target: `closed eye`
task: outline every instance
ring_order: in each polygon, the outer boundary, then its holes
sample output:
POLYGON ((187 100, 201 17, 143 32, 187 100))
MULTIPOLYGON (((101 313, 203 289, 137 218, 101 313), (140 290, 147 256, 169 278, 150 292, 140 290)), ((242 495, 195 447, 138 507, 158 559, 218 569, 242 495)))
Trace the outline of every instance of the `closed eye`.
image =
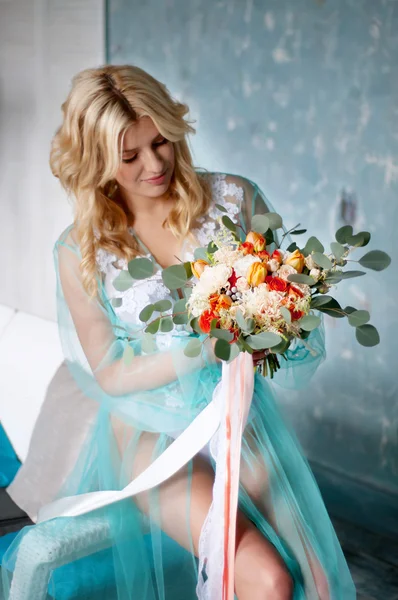
MULTIPOLYGON (((160 141, 152 144, 155 146, 155 147, 163 145, 169 142, 170 141, 165 138, 164 138, 160 141)), ((131 163, 136 159, 138 155, 137 154, 132 157, 128 159, 123 159, 123 162, 126 163, 131 163)))

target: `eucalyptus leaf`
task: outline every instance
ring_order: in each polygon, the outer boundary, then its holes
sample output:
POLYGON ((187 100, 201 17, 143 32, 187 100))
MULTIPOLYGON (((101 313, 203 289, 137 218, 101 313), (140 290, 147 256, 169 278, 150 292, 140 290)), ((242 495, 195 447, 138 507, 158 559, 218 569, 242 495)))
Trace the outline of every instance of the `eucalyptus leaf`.
POLYGON ((206 261, 207 263, 208 259, 207 252, 206 248, 202 247, 199 247, 194 250, 194 256, 195 260, 199 260, 201 259, 206 261))
POLYGON ((226 212, 228 212, 226 208, 223 206, 217 203, 215 205, 217 209, 221 211, 222 212, 228 213, 226 212))
POLYGON ((333 264, 328 257, 324 254, 320 252, 315 252, 311 255, 315 263, 322 268, 327 270, 332 268, 333 264))
POLYGON ((277 229, 282 228, 283 224, 283 222, 282 218, 278 213, 272 212, 268 212, 266 216, 269 222, 269 228, 273 230, 277 229))
POLYGON ((351 246, 363 247, 367 245, 369 242, 371 238, 371 234, 370 233, 366 231, 362 231, 352 236, 347 236, 347 243, 351 246))
POLYGON ((388 267, 391 263, 391 259, 388 254, 382 251, 378 250, 373 250, 366 254, 358 261, 361 266, 377 271, 381 271, 388 267))
POLYGON ((113 285, 116 290, 120 292, 123 292, 129 289, 130 289, 134 282, 133 278, 131 276, 127 270, 121 270, 121 271, 118 275, 113 281, 113 285))
POLYGON ((339 260, 343 257, 346 251, 346 248, 341 244, 337 242, 333 242, 330 244, 331 250, 336 259, 339 260))
POLYGON ((283 305, 280 309, 280 311, 285 321, 290 324, 291 322, 291 314, 289 310, 285 307, 283 305))
POLYGON ((122 298, 116 297, 114 298, 112 298, 111 302, 113 307, 117 308, 121 306, 122 306, 123 301, 122 298))
POLYGON ((311 331, 319 326, 321 322, 321 320, 318 316, 314 315, 305 315, 299 322, 300 328, 306 331, 311 331))
POLYGON ((187 310, 186 304, 186 300, 184 299, 180 299, 176 301, 175 302, 173 308, 173 313, 175 313, 186 312, 187 310))
POLYGON ((244 317, 242 312, 239 310, 237 310, 236 313, 236 317, 235 317, 239 327, 240 327, 240 329, 244 330, 246 325, 246 321, 244 317))
POLYGON ((299 235, 303 234, 307 232, 307 229, 296 229, 298 230, 294 230, 289 233, 292 235, 299 235))
POLYGON ((357 311, 357 309, 351 306, 347 306, 344 308, 344 312, 348 314, 352 314, 350 313, 355 312, 357 311))
POLYGON ((214 253, 218 250, 218 246, 212 241, 210 241, 207 247, 207 251, 209 254, 213 254, 214 253))
POLYGON ((247 343, 251 346, 252 349, 257 350, 261 350, 271 348, 277 345, 281 342, 281 337, 275 333, 269 332, 263 332, 256 335, 251 335, 246 338, 247 343))
POLYGON ((161 319, 157 318, 148 325, 145 330, 146 333, 154 334, 158 332, 160 325, 160 320, 161 319))
POLYGON ((123 361, 126 366, 130 365, 134 357, 134 351, 133 347, 129 344, 127 344, 124 349, 123 354, 123 361))
POLYGON ((194 318, 190 320, 190 325, 193 330, 194 331, 199 334, 201 334, 203 333, 200 327, 199 328, 198 317, 194 317, 194 318))
POLYGON ((380 343, 380 339, 379 334, 376 328, 369 324, 365 324, 356 328, 356 338, 361 345, 368 347, 372 347, 380 343))
POLYGON ((247 352, 251 354, 253 354, 254 350, 252 348, 248 343, 242 334, 238 339, 238 343, 242 349, 242 350, 247 352))
POLYGON ((353 326, 353 327, 357 327, 366 324, 370 319, 370 314, 368 311, 364 310, 356 310, 356 311, 349 313, 348 318, 347 316, 349 324, 353 326))
POLYGON ((324 305, 326 305, 333 299, 331 296, 325 295, 321 295, 317 296, 313 296, 311 300, 311 304, 310 305, 311 309, 315 309, 324 305))
POLYGON ((166 287, 171 290, 175 290, 184 286, 187 280, 187 274, 185 269, 183 265, 172 265, 162 271, 162 276, 163 282, 166 287))
POLYGON ((258 214, 260 215, 254 215, 251 220, 251 227, 252 231, 254 231, 258 233, 265 233, 269 228, 270 230, 270 222, 267 217, 266 215, 262 215, 258 214))
POLYGON ((265 232, 264 237, 265 235, 266 244, 267 246, 271 244, 275 241, 273 232, 270 228, 265 232))
POLYGON ((152 261, 147 258, 143 257, 139 257, 129 261, 128 266, 128 270, 132 278, 136 280, 142 280, 147 278, 154 274, 154 265, 152 261))
POLYGON ((360 271, 356 271, 352 270, 354 271, 344 271, 340 272, 340 275, 342 279, 348 279, 358 277, 364 275, 366 275, 366 272, 360 271))
POLYGON ((296 274, 292 274, 287 277, 287 281, 294 283, 301 283, 309 285, 313 285, 316 283, 314 279, 310 276, 304 274, 300 274, 298 273, 296 274))
POLYGON ((330 301, 325 305, 319 306, 316 309, 332 317, 337 318, 344 318, 345 316, 344 312, 341 306, 334 298, 330 297, 330 301))
POLYGON ((142 310, 139 315, 139 319, 143 322, 147 322, 151 317, 155 309, 154 305, 153 304, 149 304, 143 309, 142 310))
POLYGON ((236 358, 239 354, 240 353, 239 346, 235 343, 231 344, 230 345, 230 353, 229 362, 230 362, 236 358))
POLYGON ((223 329, 216 328, 210 331, 212 332, 210 333, 211 337, 214 337, 218 339, 222 339, 228 342, 232 341, 232 340, 234 336, 230 331, 223 329))
POLYGON ((277 345, 272 348, 272 353, 277 354, 284 354, 288 349, 290 345, 290 341, 285 339, 281 339, 281 342, 277 345))
POLYGON ((234 234, 236 231, 236 224, 226 215, 222 217, 222 222, 226 228, 233 232, 234 234))
POLYGON ((343 271, 342 271, 337 270, 332 272, 328 273, 325 279, 325 283, 329 284, 330 285, 338 283, 343 280, 343 271))
POLYGON ((191 262, 187 261, 188 262, 184 262, 183 265, 185 269, 187 277, 187 279, 190 279, 193 275, 191 262))
POLYGON ((174 327, 173 321, 171 317, 167 316, 168 317, 164 317, 161 319, 160 330, 161 331, 166 333, 172 331, 174 327))
POLYGON ((201 341, 197 338, 190 340, 187 344, 184 349, 184 354, 188 357, 192 358, 196 357, 200 354, 202 349, 202 345, 201 341))
POLYGON ((292 252, 293 252, 297 249, 299 249, 298 244, 297 246, 296 242, 293 242, 287 247, 287 251, 292 252))
POLYGON ((251 334, 254 329, 256 324, 254 319, 250 318, 246 319, 245 320, 245 326, 244 331, 251 334))
POLYGON ((324 251, 324 247, 322 244, 316 237, 312 236, 308 240, 304 249, 303 252, 306 256, 312 253, 313 252, 318 252, 323 253, 324 251))
POLYGON ((160 312, 164 312, 170 309, 171 309, 172 305, 171 301, 167 299, 162 300, 158 301, 152 306, 154 306, 154 310, 160 312))
POLYGON ((338 229, 335 235, 336 240, 341 244, 343 244, 347 243, 347 238, 352 236, 353 234, 353 229, 351 225, 346 225, 338 229))
POLYGON ((217 339, 214 349, 215 355, 220 359, 227 361, 229 360, 231 353, 231 347, 229 343, 223 339, 217 339))
POLYGON ((177 325, 184 325, 188 323, 188 318, 189 318, 187 313, 182 313, 184 314, 178 314, 173 316, 173 322, 177 325))

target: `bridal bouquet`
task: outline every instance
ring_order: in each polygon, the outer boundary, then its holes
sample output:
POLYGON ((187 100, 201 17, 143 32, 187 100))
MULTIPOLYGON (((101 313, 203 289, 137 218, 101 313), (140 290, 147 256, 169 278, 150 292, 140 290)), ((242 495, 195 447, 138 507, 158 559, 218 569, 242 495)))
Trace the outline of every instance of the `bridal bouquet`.
MULTIPOLYGON (((171 290, 183 289, 185 297, 174 302, 163 300, 145 307, 139 315, 147 334, 171 331, 175 325, 185 325, 195 334, 185 348, 185 355, 195 357, 202 351, 203 335, 215 339, 215 355, 228 362, 242 352, 268 351, 263 363, 263 375, 269 370, 271 378, 280 365, 278 356, 283 356, 293 341, 298 338, 305 344, 310 332, 321 324, 320 312, 336 318, 347 318, 350 325, 355 327, 357 341, 364 346, 375 346, 380 340, 376 328, 369 323, 370 315, 368 311, 348 306, 344 308, 328 293, 332 287, 344 280, 365 275, 365 271, 344 269, 351 262, 358 262, 361 267, 381 271, 390 265, 391 258, 383 251, 373 249, 356 261, 349 258, 356 248, 366 246, 370 240, 370 233, 365 231, 354 234, 352 226, 344 226, 338 230, 328 253, 317 238, 312 236, 301 248, 295 242, 285 249, 281 248, 287 235, 303 235, 307 230, 294 228, 288 231, 283 228, 282 218, 276 212, 253 216, 252 230, 240 237, 238 228, 226 214, 220 217, 223 225, 207 247, 195 249, 194 261, 172 266, 161 271, 164 285, 171 290), (282 230, 280 242, 277 231, 282 230)), ((128 263, 128 272, 123 271, 114 282, 116 289, 126 289, 126 277, 132 281, 152 276, 154 269, 152 261, 146 258, 136 258, 128 263)), ((224 207, 217 205, 219 211, 226 212, 224 207)))

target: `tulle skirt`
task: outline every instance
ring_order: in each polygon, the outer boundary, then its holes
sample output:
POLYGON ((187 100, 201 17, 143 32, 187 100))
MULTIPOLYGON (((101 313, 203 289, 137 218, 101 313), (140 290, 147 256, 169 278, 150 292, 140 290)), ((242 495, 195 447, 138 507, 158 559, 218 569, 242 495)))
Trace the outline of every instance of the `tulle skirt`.
MULTIPOLYGON (((32 600, 43 600, 48 592, 55 599, 74 598, 133 600, 195 600, 198 577, 198 561, 193 532, 200 516, 195 513, 195 497, 194 474, 202 469, 208 474, 213 472, 214 463, 207 447, 166 483, 147 492, 77 517, 61 517, 24 528, 16 537, 3 559, 2 582, 5 600, 19 598, 28 585, 32 600), (47 591, 38 576, 41 566, 51 568, 47 591)), ((266 379, 256 373, 253 399, 242 442, 239 508, 274 547, 282 558, 294 583, 294 599, 350 600, 357 597, 348 567, 309 465, 295 436, 281 415, 273 390, 266 379)), ((121 489, 148 466, 173 440, 173 434, 131 427, 104 406, 100 410, 75 467, 60 493, 59 497, 99 490, 121 489)), ((199 411, 212 399, 207 380, 205 393, 196 394, 192 405, 199 411)))

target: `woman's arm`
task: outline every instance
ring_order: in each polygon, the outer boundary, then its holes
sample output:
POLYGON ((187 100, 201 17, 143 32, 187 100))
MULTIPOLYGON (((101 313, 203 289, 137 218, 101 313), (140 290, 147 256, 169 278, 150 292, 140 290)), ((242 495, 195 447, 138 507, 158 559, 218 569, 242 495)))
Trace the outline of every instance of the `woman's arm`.
POLYGON ((72 324, 88 363, 99 385, 108 395, 122 395, 140 391, 153 389, 169 383, 181 376, 204 366, 206 360, 214 361, 210 345, 206 344, 207 355, 195 359, 186 357, 183 352, 183 348, 151 354, 134 356, 127 364, 123 357, 123 350, 127 343, 123 338, 116 335, 117 329, 100 303, 98 299, 90 299, 83 286, 80 269, 80 257, 71 249, 73 244, 69 243, 58 244, 57 251, 59 280, 58 299, 62 309, 58 312, 61 337, 73 354, 74 349, 70 347, 73 342, 72 324), (65 322, 70 315, 69 324, 65 322), (65 315, 66 307, 69 315, 65 315))

